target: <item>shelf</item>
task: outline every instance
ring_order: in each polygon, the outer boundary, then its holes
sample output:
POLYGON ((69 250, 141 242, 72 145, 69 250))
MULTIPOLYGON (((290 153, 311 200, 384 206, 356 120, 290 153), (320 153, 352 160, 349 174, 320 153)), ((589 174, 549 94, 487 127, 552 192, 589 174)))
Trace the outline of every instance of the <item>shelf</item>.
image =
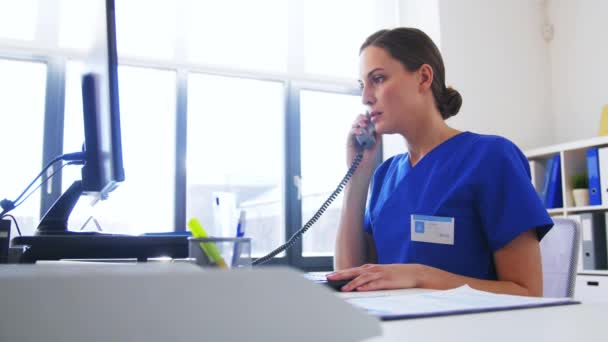
POLYGON ((604 276, 608 276, 608 270, 582 270, 577 273, 577 275, 587 275, 604 276))
MULTIPOLYGON (((541 193, 546 184, 547 177, 553 176, 554 169, 548 170, 551 158, 558 155, 560 159, 559 179, 554 180, 561 183, 562 208, 545 209, 554 219, 560 216, 571 216, 597 214, 608 217, 608 204, 581 206, 576 206, 572 192, 573 188, 572 177, 588 171, 588 162, 587 151, 591 148, 608 148, 608 136, 600 136, 582 140, 553 145, 525 151, 526 156, 529 162, 531 182, 537 192, 541 193)), ((579 262, 577 273, 577 281, 582 285, 577 290, 576 296, 588 297, 592 300, 608 299, 608 277, 608 270, 588 270, 582 269, 582 262, 579 262)), ((601 196, 608 196, 608 192, 603 191, 601 196)), ((579 245, 579 250, 582 250, 582 240, 579 245)), ((606 175, 600 172, 601 177, 606 175)), ((579 258, 583 257, 580 251, 579 258)))
POLYGON ((558 214, 562 213, 563 214, 566 210, 563 208, 550 208, 552 209, 547 209, 547 211, 550 215, 553 214, 558 214))
POLYGON ((572 207, 560 208, 555 208, 547 209, 548 214, 552 215, 559 214, 566 215, 578 213, 591 212, 597 212, 608 211, 608 206, 604 205, 595 205, 593 206, 572 207))
POLYGON ((524 152, 524 153, 528 159, 532 159, 549 156, 565 151, 584 149, 591 147, 604 146, 604 145, 608 146, 608 136, 600 136, 587 139, 570 142, 544 147, 529 150, 524 152))
POLYGON ((588 212, 600 211, 604 211, 608 210, 608 206, 604 205, 595 205, 591 206, 573 207, 569 207, 563 210, 569 213, 588 212))

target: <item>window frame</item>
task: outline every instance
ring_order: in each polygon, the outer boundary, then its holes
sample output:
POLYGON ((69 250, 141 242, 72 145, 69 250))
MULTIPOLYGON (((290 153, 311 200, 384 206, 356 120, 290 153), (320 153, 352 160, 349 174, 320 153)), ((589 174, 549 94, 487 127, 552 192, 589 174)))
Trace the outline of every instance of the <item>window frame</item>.
MULTIPOLYGON (((63 114, 65 81, 64 77, 65 73, 64 63, 62 57, 43 56, 23 51, 7 49, 7 51, 0 51, 0 59, 34 63, 43 63, 46 67, 45 92, 45 101, 43 119, 43 135, 42 139, 43 143, 40 156, 40 170, 30 170, 32 180, 39 171, 41 170, 58 155, 62 154, 63 136, 63 114)), ((42 217, 59 196, 56 190, 61 188, 61 170, 47 184, 39 189, 40 193, 40 204, 39 219, 42 217)), ((47 171, 46 175, 52 174, 56 168, 56 165, 47 171)), ((15 196, 18 194, 4 194, 4 196, 15 196)))
MULTIPOLYGON (((344 95, 351 95, 360 96, 361 92, 359 88, 354 85, 313 81, 295 81, 291 83, 289 92, 290 96, 290 106, 288 106, 288 112, 291 120, 295 121, 287 132, 292 139, 288 142, 287 146, 292 149, 290 152, 294 157, 293 165, 287 170, 291 172, 291 178, 296 177, 301 178, 301 133, 300 126, 301 118, 300 93, 303 91, 313 91, 344 95)), ((333 257, 329 256, 303 256, 303 243, 301 238, 292 248, 290 259, 291 264, 306 271, 327 271, 333 269, 333 257)), ((291 189, 290 198, 291 202, 289 208, 291 212, 291 220, 286 233, 290 236, 303 226, 309 219, 302 216, 302 200, 297 197, 297 190, 292 180, 286 187, 291 189)), ((342 158, 345 156, 340 155, 335 158, 342 158)), ((336 179, 336 187, 340 180, 336 179)), ((349 128, 345 126, 345 132, 349 128)), ((310 229, 314 229, 314 224, 310 229)))

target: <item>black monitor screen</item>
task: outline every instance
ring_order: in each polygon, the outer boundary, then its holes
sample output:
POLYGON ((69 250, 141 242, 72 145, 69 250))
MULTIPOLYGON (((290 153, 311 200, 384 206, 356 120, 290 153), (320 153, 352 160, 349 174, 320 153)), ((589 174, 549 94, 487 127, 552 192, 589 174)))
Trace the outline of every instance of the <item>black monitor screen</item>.
POLYGON ((101 9, 96 17, 95 30, 95 38, 86 58, 82 82, 82 87, 86 161, 82 171, 82 184, 84 192, 90 194, 98 194, 102 200, 125 178, 123 166, 120 121, 118 87, 115 19, 114 0, 100 0, 99 6, 105 6, 105 10, 101 9))

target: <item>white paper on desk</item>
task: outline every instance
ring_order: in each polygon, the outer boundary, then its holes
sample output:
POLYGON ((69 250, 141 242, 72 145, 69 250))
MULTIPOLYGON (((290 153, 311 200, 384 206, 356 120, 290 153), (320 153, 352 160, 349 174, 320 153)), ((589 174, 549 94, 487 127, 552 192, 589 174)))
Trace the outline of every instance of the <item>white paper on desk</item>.
POLYGON ((369 297, 361 297, 346 299, 349 303, 366 310, 370 313, 386 320, 393 319, 415 318, 490 311, 557 305, 574 304, 579 303, 569 298, 540 298, 497 294, 476 290, 464 285, 456 289, 411 295, 403 294, 391 296, 373 296, 372 292, 369 297))

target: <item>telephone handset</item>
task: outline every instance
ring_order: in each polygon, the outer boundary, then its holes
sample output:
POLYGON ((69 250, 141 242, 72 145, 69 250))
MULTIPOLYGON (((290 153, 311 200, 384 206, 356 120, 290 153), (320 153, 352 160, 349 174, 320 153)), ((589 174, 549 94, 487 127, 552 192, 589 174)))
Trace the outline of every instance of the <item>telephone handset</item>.
POLYGON ((372 147, 376 143, 374 135, 375 131, 375 127, 371 119, 370 114, 368 111, 366 114, 368 121, 367 127, 361 128, 364 132, 362 134, 355 137, 358 144, 361 149, 368 149, 372 147))
POLYGON ((368 119, 368 127, 362 128, 363 132, 361 135, 354 136, 359 147, 356 155, 353 160, 349 169, 335 190, 306 224, 291 236, 287 242, 266 255, 253 261, 254 266, 264 264, 278 254, 289 248, 318 220, 346 185, 359 165, 363 157, 363 150, 371 148, 375 143, 375 126, 371 121, 369 111, 366 115, 368 119))

